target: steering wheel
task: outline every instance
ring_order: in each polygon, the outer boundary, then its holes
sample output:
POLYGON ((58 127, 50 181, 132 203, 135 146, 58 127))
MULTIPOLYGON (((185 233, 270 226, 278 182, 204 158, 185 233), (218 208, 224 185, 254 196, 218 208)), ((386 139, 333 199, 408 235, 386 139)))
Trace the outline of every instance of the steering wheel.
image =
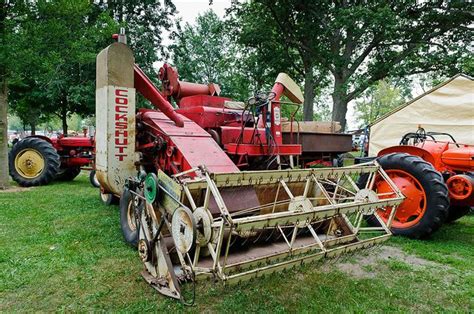
POLYGON ((276 93, 272 91, 268 92, 259 91, 255 93, 253 97, 249 98, 248 103, 249 105, 254 106, 260 107, 264 105, 268 104, 268 102, 273 100, 276 96, 276 93))

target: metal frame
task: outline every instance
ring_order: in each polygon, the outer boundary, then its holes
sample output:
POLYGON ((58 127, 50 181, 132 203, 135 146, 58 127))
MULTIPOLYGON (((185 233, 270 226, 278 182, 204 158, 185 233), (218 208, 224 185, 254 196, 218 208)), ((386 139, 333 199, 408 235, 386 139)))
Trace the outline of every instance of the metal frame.
MULTIPOLYGON (((210 212, 212 202, 214 213, 211 226, 213 235, 211 241, 202 246, 196 244, 195 249, 183 255, 179 253, 180 266, 184 274, 191 272, 198 277, 212 277, 231 284, 290 268, 308 262, 318 260, 378 244, 386 240, 391 236, 390 227, 397 206, 404 200, 404 196, 376 162, 366 165, 343 168, 335 168, 269 171, 255 171, 227 174, 209 174, 204 167, 196 168, 174 176, 175 184, 181 188, 179 199, 171 195, 166 184, 159 186, 162 193, 162 203, 168 206, 159 206, 163 216, 170 215, 178 206, 189 206, 193 212, 199 207, 210 212), (229 208, 221 192, 228 187, 258 187, 259 185, 272 186, 275 193, 274 201, 254 207, 232 212, 229 208), (360 199, 361 190, 371 189, 377 176, 388 182, 393 191, 390 195, 384 194, 377 195, 377 200, 360 199), (381 227, 372 227, 364 225, 364 215, 376 215, 381 227), (387 225, 378 217, 376 210, 381 208, 392 208, 387 225), (233 248, 234 241, 243 241, 248 249, 248 258, 233 248), (261 237, 266 237, 275 248, 273 252, 265 252, 258 247, 266 245, 261 237), (355 178, 362 175, 368 176, 365 189, 360 189, 355 182, 355 178), (297 183, 303 191, 301 195, 296 195, 288 185, 297 183), (252 255, 252 252, 263 252, 259 255, 252 255), (168 205, 174 202, 176 206, 168 205)), ((157 243, 163 249, 164 245, 157 243)), ((174 272, 174 267, 168 271, 174 272)), ((163 240, 164 235, 158 237, 163 240)))

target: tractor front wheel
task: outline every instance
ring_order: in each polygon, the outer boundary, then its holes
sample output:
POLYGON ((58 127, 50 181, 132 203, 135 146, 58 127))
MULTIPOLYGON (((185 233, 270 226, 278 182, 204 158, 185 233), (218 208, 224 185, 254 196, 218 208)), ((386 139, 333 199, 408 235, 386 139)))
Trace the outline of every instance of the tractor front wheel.
POLYGON ((9 154, 9 171, 11 176, 19 185, 24 187, 46 185, 55 179, 60 167, 60 158, 57 152, 50 143, 42 139, 34 137, 28 137, 15 144, 9 154))
MULTIPOLYGON (((448 216, 449 202, 448 190, 441 174, 435 170, 433 166, 419 157, 403 153, 393 153, 381 157, 377 160, 384 170, 405 196, 406 198, 398 207, 392 223, 391 229, 394 234, 407 236, 411 238, 423 238, 427 237, 434 232, 441 226, 448 216)), ((388 185, 385 180, 377 180, 376 178, 374 184, 374 189, 379 193, 388 193, 392 190, 388 185)), ((390 215, 391 209, 385 210, 376 211, 382 220, 387 221, 390 215)), ((374 216, 368 222, 374 222, 374 216)))
POLYGON ((471 208, 470 206, 464 205, 465 206, 461 205, 462 206, 451 205, 450 209, 449 207, 449 212, 445 222, 448 223, 453 222, 466 215, 470 212, 471 208))

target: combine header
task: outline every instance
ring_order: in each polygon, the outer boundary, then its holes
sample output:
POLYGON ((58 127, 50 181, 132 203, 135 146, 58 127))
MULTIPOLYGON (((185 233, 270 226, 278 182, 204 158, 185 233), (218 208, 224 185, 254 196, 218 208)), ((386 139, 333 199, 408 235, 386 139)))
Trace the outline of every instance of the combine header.
POLYGON ((306 153, 298 142, 283 142, 281 126, 280 106, 287 103, 280 98, 286 96, 294 107, 302 103, 301 91, 285 73, 279 75, 271 92, 257 93, 246 104, 219 96, 219 87, 215 84, 204 85, 179 81, 176 70, 166 65, 159 71, 163 86, 161 93, 134 62, 133 53, 127 46, 125 34, 120 34, 117 42, 104 49, 97 57, 97 133, 96 168, 102 191, 120 197, 121 226, 126 241, 137 248, 144 265, 143 278, 162 294, 186 302, 182 292, 183 282, 209 277, 228 283, 235 283, 309 262, 372 246, 385 240, 391 235, 389 228, 397 207, 405 197, 376 162, 345 168, 298 169, 298 159, 306 153), (362 217, 390 210, 389 220, 379 220, 379 226, 368 227, 362 217), (158 110, 135 108, 135 92, 147 98, 158 110), (375 180, 384 182, 389 188, 379 193, 372 191, 375 180), (364 186, 356 185, 362 175, 367 182, 364 186), (171 98, 175 99, 177 110, 170 104, 171 98))

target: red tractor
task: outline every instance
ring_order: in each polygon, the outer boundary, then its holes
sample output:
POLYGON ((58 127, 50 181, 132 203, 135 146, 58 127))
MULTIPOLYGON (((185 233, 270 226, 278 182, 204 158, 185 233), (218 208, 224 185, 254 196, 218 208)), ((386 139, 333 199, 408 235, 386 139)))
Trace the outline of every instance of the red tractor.
POLYGON ((48 184, 54 180, 60 180, 69 181, 74 179, 81 171, 81 169, 91 169, 90 180, 92 185, 98 187, 98 183, 95 177, 95 170, 93 170, 95 145, 93 136, 87 136, 83 136, 65 137, 61 135, 56 138, 51 138, 44 136, 36 135, 27 137, 17 142, 13 147, 9 155, 9 169, 11 177, 21 186, 28 187, 48 184))
MULTIPOLYGON (((417 132, 404 134, 399 145, 381 150, 378 154, 378 161, 388 175, 406 197, 405 201, 397 208, 392 225, 392 232, 414 238, 423 238, 437 230, 443 223, 454 221, 467 214, 474 205, 474 145, 459 144, 449 133, 427 132, 421 128, 417 132)), ((379 193, 388 192, 389 187, 384 183, 379 182, 375 179, 369 184, 379 193)), ((383 220, 387 220, 391 211, 378 211, 379 217, 383 220)), ((371 217, 369 221, 377 224, 375 217, 371 217)))

